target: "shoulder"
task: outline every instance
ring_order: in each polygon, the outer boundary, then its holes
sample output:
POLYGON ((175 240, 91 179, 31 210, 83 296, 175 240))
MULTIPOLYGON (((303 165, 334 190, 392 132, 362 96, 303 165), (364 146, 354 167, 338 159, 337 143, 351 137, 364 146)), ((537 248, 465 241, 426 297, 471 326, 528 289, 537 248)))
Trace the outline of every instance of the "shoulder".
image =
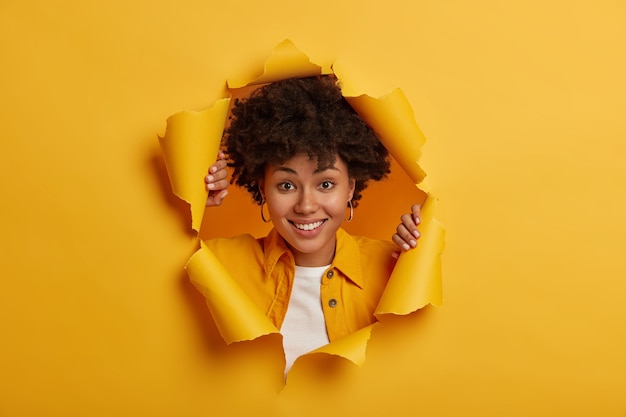
POLYGON ((395 245, 391 242, 362 236, 357 236, 351 235, 342 229, 339 229, 338 234, 338 239, 347 242, 349 246, 351 244, 355 245, 362 254, 367 256, 368 255, 379 254, 383 256, 391 256, 397 249, 395 245))
POLYGON ((351 236, 356 242, 360 248, 375 250, 380 251, 389 251, 393 252, 396 249, 394 244, 392 242, 376 239, 370 238, 363 236, 351 236))
POLYGON ((388 277, 393 269, 397 260, 393 255, 397 250, 396 246, 393 243, 381 240, 359 236, 353 237, 358 245, 361 258, 361 262, 365 270, 375 272, 376 274, 388 277))
POLYGON ((340 228, 337 235, 338 241, 336 255, 335 257, 336 265, 359 286, 368 286, 367 281, 371 284, 373 280, 380 283, 386 282, 396 263, 396 259, 393 255, 396 250, 394 243, 361 236, 352 236, 340 228))

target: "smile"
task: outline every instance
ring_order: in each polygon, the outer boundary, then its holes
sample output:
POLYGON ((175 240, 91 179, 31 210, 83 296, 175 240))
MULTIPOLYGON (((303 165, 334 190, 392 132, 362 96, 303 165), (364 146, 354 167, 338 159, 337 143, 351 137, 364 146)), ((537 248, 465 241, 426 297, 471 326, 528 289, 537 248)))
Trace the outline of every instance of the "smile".
POLYGON ((310 231, 316 229, 322 225, 326 221, 324 220, 320 221, 319 221, 311 223, 301 224, 293 222, 291 222, 297 229, 305 231, 310 231))

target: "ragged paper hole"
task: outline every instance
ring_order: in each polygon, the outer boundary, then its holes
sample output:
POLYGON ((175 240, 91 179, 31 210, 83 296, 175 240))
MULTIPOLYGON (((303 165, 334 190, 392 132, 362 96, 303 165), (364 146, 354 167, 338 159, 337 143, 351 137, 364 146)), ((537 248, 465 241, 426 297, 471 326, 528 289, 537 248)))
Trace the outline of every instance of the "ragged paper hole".
MULTIPOLYGON (((165 135, 160 139, 173 192, 191 205, 192 228, 197 231, 200 248, 187 263, 186 268, 192 282, 206 298, 208 308, 222 336, 227 343, 244 343, 279 331, 266 306, 251 297, 251 288, 258 284, 232 265, 248 262, 245 258, 221 251, 226 243, 215 246, 213 238, 249 234, 236 245, 252 248, 248 253, 262 253, 256 239, 265 236, 272 227, 261 221, 258 205, 254 204, 246 191, 231 186, 223 206, 205 209, 207 193, 202 180, 216 156, 233 97, 219 99, 204 112, 181 112, 169 118, 165 135)), ((352 85, 349 73, 337 62, 331 70, 341 83, 344 97, 359 115, 372 128, 392 156, 392 172, 387 180, 369 183, 352 222, 342 225, 350 235, 389 240, 401 215, 414 203, 422 203, 419 246, 402 254, 398 260, 376 307, 371 313, 373 322, 387 314, 398 315, 410 314, 429 304, 438 305, 442 303, 440 256, 444 246, 444 229, 435 217, 435 199, 417 187, 425 175, 417 162, 425 139, 416 123, 410 105, 399 88, 380 98, 369 97, 359 86, 352 85)), ((259 85, 289 78, 319 75, 330 71, 312 63, 287 39, 277 46, 258 78, 252 80, 240 79, 227 81, 233 96, 245 96, 259 85)), ((341 357, 359 366, 364 363, 371 330, 368 326, 331 342, 313 351, 318 359, 323 354, 341 357)), ((259 280, 263 280, 263 271, 258 271, 259 280)))

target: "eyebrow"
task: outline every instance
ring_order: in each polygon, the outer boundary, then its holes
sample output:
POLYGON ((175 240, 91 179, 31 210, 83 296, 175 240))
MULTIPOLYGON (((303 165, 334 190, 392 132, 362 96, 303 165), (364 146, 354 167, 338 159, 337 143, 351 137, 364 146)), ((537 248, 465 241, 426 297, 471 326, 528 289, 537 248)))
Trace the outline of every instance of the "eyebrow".
MULTIPOLYGON (((274 169, 273 172, 279 172, 277 171, 285 172, 296 175, 298 175, 297 171, 289 167, 283 166, 279 166, 274 169)), ((340 171, 337 167, 333 166, 329 166, 329 167, 324 168, 318 167, 314 172, 314 174, 317 174, 323 172, 327 170, 334 170, 339 172, 340 171)))

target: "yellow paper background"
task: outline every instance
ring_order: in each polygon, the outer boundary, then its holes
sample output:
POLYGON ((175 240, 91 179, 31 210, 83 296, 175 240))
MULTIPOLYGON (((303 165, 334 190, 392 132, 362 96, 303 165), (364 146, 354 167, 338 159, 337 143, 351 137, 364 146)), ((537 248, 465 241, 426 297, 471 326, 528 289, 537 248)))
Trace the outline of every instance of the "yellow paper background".
POLYGON ((618 1, 578 2, 347 2, 296 3, 272 0, 264 3, 183 1, 145 2, 4 2, 0 7, 0 41, 2 128, 0 171, 3 180, 0 315, 0 415, 309 415, 332 414, 453 416, 462 415, 626 415, 626 304, 626 232, 624 191, 626 184, 626 61, 626 6, 618 1), (340 361, 322 364, 311 356, 280 394, 282 375, 274 335, 254 341, 255 349, 223 344, 199 293, 191 286, 181 265, 198 247, 186 205, 171 195, 156 136, 164 134, 166 118, 182 109, 202 110, 223 94, 226 78, 257 69, 275 45, 289 37, 316 62, 328 64, 341 59, 379 96, 399 86, 407 97, 427 139, 421 158, 428 190, 438 197, 437 216, 448 229, 443 260, 445 305, 404 317, 389 317, 371 330, 366 363, 361 369, 340 361))

